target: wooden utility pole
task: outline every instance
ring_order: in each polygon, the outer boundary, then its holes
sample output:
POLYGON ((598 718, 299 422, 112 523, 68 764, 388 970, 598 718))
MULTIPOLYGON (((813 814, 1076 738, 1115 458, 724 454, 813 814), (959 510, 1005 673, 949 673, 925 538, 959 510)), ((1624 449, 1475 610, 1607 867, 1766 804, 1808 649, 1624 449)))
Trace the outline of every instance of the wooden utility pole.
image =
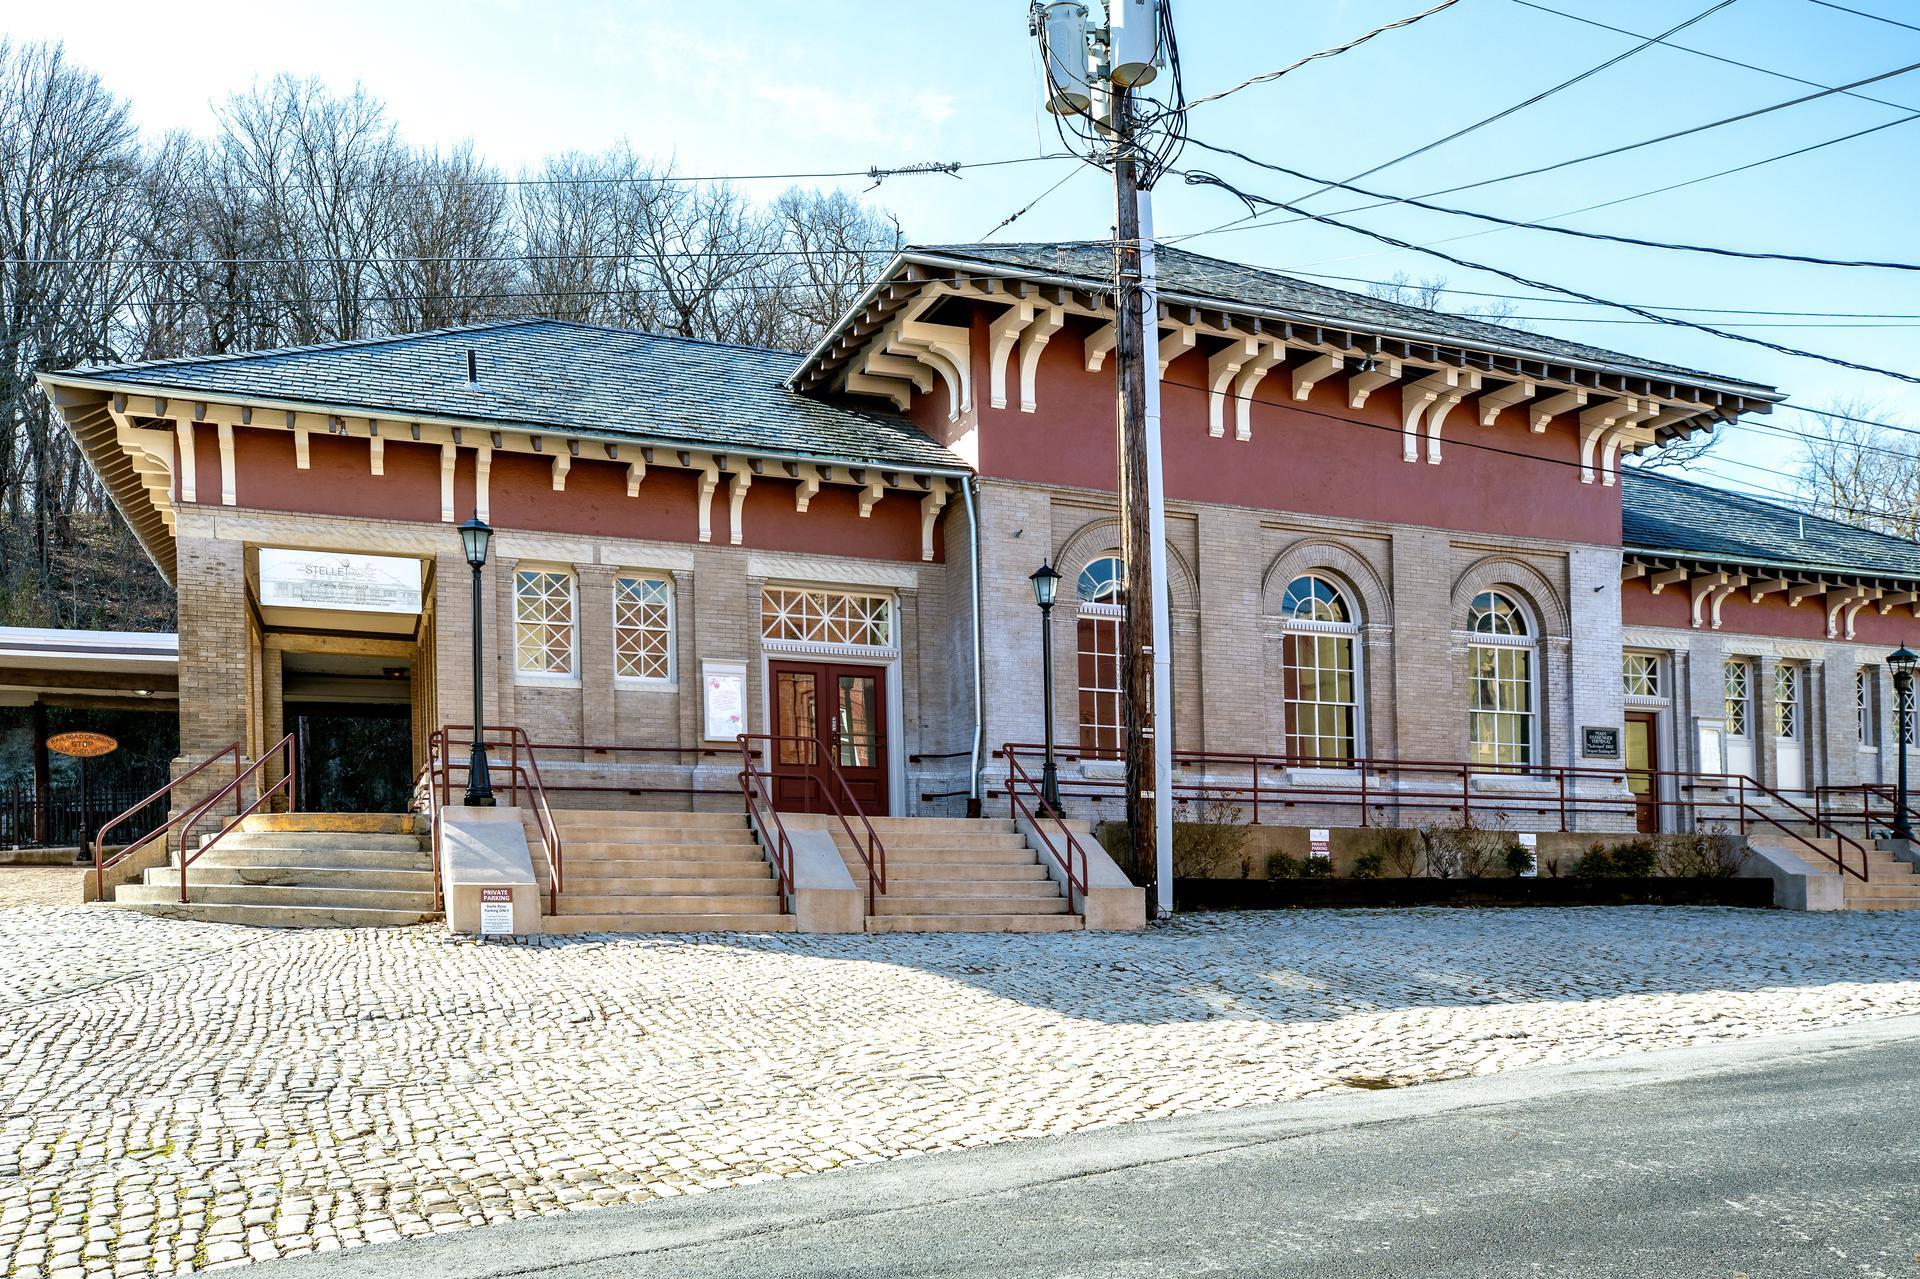
POLYGON ((1144 301, 1140 207, 1130 89, 1113 86, 1116 209, 1115 298, 1119 488, 1125 582, 1121 653, 1127 826, 1134 873, 1154 900, 1159 859, 1154 756, 1155 736, 1153 656, 1157 639, 1152 602, 1158 589, 1153 570, 1155 559, 1150 510, 1147 410, 1148 376, 1158 376, 1157 351, 1148 350, 1144 301))

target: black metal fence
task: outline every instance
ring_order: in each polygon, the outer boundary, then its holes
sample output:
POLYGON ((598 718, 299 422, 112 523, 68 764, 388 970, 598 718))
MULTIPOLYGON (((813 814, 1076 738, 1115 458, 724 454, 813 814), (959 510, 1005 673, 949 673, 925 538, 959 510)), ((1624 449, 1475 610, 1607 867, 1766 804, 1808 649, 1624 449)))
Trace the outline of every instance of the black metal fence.
MULTIPOLYGON (((79 785, 56 786, 41 794, 29 784, 0 784, 0 848, 75 847, 106 822, 144 799, 165 782, 163 778, 128 786, 90 786, 84 799, 79 785)), ((166 819, 169 799, 163 798, 149 804, 113 831, 110 838, 116 846, 134 841, 156 829, 166 819)))

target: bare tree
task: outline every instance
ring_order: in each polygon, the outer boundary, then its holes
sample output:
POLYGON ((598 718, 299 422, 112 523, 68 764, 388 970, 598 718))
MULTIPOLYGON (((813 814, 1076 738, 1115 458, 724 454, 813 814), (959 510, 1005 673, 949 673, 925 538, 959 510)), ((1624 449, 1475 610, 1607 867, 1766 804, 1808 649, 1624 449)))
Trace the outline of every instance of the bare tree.
POLYGON ((480 161, 469 143, 448 152, 415 153, 395 186, 392 234, 373 270, 381 296, 375 309, 386 331, 405 332, 469 324, 501 316, 513 310, 518 261, 511 236, 508 200, 498 172, 480 161))
POLYGON ((1426 310, 1465 316, 1520 329, 1529 328, 1526 322, 1515 319, 1517 309, 1510 299, 1495 299, 1463 306, 1450 307, 1445 304, 1448 296, 1452 291, 1445 276, 1426 277, 1415 280, 1402 270, 1394 274, 1388 281, 1369 284, 1367 290, 1369 295, 1383 300, 1426 310))
POLYGON ((1802 446, 1800 480, 1811 510, 1824 516, 1910 539, 1920 538, 1920 437, 1905 432, 1894 415, 1867 400, 1840 400, 1829 403, 1824 411, 1812 411, 1821 423, 1818 434, 1810 436, 1802 446))

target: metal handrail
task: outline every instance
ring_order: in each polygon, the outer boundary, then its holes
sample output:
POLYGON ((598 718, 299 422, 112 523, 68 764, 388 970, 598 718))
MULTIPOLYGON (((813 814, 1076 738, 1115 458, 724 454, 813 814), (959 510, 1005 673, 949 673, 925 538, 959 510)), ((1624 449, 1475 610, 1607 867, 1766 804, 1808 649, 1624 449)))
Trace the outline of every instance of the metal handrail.
MULTIPOLYGON (((884 845, 853 792, 832 751, 816 738, 799 735, 760 734, 741 734, 738 739, 745 749, 748 742, 767 742, 767 758, 777 760, 777 745, 788 742, 802 744, 813 750, 815 761, 824 758, 839 794, 823 783, 816 773, 805 774, 816 792, 826 800, 847 836, 849 842, 861 857, 868 871, 868 914, 877 914, 877 896, 887 893, 884 845), (864 829, 866 837, 864 844, 850 823, 841 802, 842 795, 864 829)), ((768 764, 768 776, 778 777, 777 764, 768 764)))
POLYGON ((1059 813, 1048 813, 1065 839, 1067 849, 1064 855, 1054 844, 1041 822, 1020 796, 1016 781, 1025 783, 1037 802, 1042 802, 1039 782, 1025 772, 1014 752, 1015 748, 1008 746, 999 753, 1007 760, 1009 784, 1007 788, 1010 814, 1017 824, 1019 817, 1024 815, 1048 851, 1061 867, 1066 881, 1068 909, 1073 910, 1073 892, 1077 889, 1084 909, 1089 877, 1089 855, 1059 813), (1077 879, 1074 872, 1073 856, 1077 851, 1080 861, 1080 870, 1077 879))
POLYGON ((428 759, 416 775, 411 792, 415 806, 424 803, 424 810, 429 819, 430 856, 435 912, 444 912, 444 904, 441 877, 442 837, 442 816, 439 803, 439 734, 437 730, 428 737, 428 759))
MULTIPOLYGON (((1215 779, 1203 784, 1174 782, 1174 802, 1214 799, 1251 805, 1254 824, 1258 824, 1263 806, 1289 808, 1304 803, 1359 808, 1361 827, 1370 826, 1373 807, 1389 804, 1400 810, 1457 811, 1471 821, 1476 801, 1474 777, 1532 778, 1553 788, 1541 795, 1481 793, 1477 802, 1485 809, 1505 813, 1555 814, 1562 833, 1573 830, 1572 817, 1582 813, 1629 815, 1644 803, 1683 810, 1728 810, 1744 836, 1751 821, 1772 826, 1815 855, 1863 882, 1868 878, 1869 851, 1823 817, 1745 774, 1562 765, 1492 765, 1468 761, 1402 760, 1356 757, 1326 760, 1256 753, 1185 751, 1175 753, 1176 764, 1249 769, 1247 780, 1215 779), (1674 780, 1675 790, 1690 797, 1672 800, 1580 795, 1577 783, 1588 779, 1624 784, 1629 776, 1674 780), (1291 768, 1311 768, 1356 773, 1355 786, 1333 786, 1265 778, 1261 774, 1291 768), (1786 824, 1754 802, 1761 797, 1786 810, 1840 847, 1833 851, 1786 824), (1418 779, 1447 778, 1446 787, 1418 789, 1418 779), (1396 777, 1415 780, 1416 788, 1390 780, 1396 777), (1850 865, 1847 852, 1858 854, 1859 868, 1850 865), (1701 791, 1716 792, 1719 798, 1697 798, 1701 791)), ((1061 792, 1069 798, 1112 799, 1124 794, 1123 780, 1084 779, 1061 792)), ((1042 757, 1044 746, 1020 742, 1001 748, 1007 759, 1042 757)), ((1115 759, 1110 753, 1055 750, 1056 760, 1115 759)))
MULTIPOLYGON (((1836 825, 1842 822, 1860 821, 1864 835, 1871 836, 1873 823, 1881 817, 1874 807, 1874 800, 1884 802, 1884 820, 1888 823, 1897 823, 1901 807, 1897 787, 1890 783, 1859 783, 1845 786, 1831 785, 1816 788, 1814 792, 1816 811, 1826 820, 1836 825), (1832 796, 1857 796, 1860 802, 1853 808, 1836 808, 1832 806, 1832 796)), ((1910 796, 1906 811, 1910 823, 1920 821, 1920 807, 1915 806, 1910 796)))
MULTIPOLYGON (((490 767, 504 772, 509 782, 509 800, 517 807, 520 787, 524 786, 528 792, 549 873, 548 915, 558 914, 558 896, 563 889, 564 855, 562 838, 552 814, 535 749, 524 730, 516 725, 485 725, 480 731, 480 740, 484 746, 506 745, 511 754, 503 769, 489 761, 490 767), (526 751, 526 765, 520 763, 520 750, 526 751), (493 734, 505 735, 502 742, 492 741, 493 734)), ((466 732, 468 746, 473 745, 473 725, 444 725, 433 734, 442 750, 440 805, 443 809, 450 804, 453 771, 471 769, 470 762, 457 759, 453 753, 453 732, 466 732)), ((435 858, 437 863, 441 846, 436 834, 435 858)))
POLYGON ((218 790, 205 799, 182 819, 183 838, 179 856, 180 902, 189 903, 188 871, 191 864, 215 846, 279 791, 286 790, 292 811, 297 771, 296 735, 290 732, 218 790), (188 843, 193 826, 230 793, 236 797, 236 812, 234 817, 197 848, 191 848, 188 843), (285 771, 279 780, 263 788, 256 785, 254 799, 242 807, 239 803, 244 782, 277 757, 283 757, 285 771))
POLYGON ((779 895, 780 913, 790 913, 789 902, 794 890, 792 845, 766 781, 772 775, 758 770, 750 746, 743 739, 740 743, 742 758, 742 769, 738 776, 747 820, 757 829, 764 848, 770 852, 781 890, 779 895))
POLYGON ((153 831, 123 847, 110 859, 104 856, 106 834, 158 800, 171 794, 183 783, 194 777, 223 757, 232 755, 237 780, 241 770, 240 742, 236 741, 215 752, 104 824, 95 834, 93 852, 96 900, 106 901, 105 872, 159 837, 164 844, 171 831, 192 809, 184 809, 179 815, 170 817, 153 831))

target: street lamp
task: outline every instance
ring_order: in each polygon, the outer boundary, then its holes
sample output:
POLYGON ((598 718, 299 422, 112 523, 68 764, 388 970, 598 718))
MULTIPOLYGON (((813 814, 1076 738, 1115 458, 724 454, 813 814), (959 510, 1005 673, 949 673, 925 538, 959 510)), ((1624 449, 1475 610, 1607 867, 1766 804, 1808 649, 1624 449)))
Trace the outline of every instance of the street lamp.
POLYGON ((1911 842, 1914 838, 1908 811, 1908 751, 1910 744, 1909 718, 1912 708, 1914 668, 1920 663, 1920 655, 1910 650, 1903 644, 1887 658, 1896 693, 1896 723, 1898 750, 1897 796, 1893 839, 1911 842))
POLYGON ((1061 576, 1047 561, 1029 577, 1035 598, 1043 617, 1042 649, 1043 681, 1044 756, 1041 801, 1047 815, 1058 818, 1062 813, 1059 794, 1054 744, 1053 709, 1053 671, 1051 614, 1061 576))
POLYGON ((484 737, 483 676, 482 570, 485 564, 493 529, 476 517, 461 524, 458 529, 467 561, 472 569, 472 623, 473 725, 467 786, 463 802, 468 806, 491 807, 496 803, 491 787, 484 737))

